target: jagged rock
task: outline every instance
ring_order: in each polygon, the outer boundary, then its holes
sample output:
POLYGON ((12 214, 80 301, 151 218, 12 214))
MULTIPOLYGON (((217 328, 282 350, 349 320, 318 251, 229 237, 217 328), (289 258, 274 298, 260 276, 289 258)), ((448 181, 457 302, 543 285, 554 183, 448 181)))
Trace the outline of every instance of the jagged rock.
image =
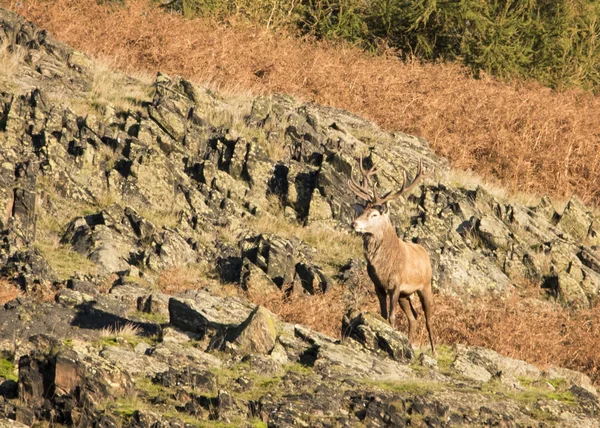
MULTIPOLYGON (((550 267, 543 280, 542 287, 547 289, 554 297, 559 298, 564 303, 572 306, 581 307, 587 307, 590 299, 596 297, 600 289, 600 275, 585 265, 581 262, 586 260, 583 249, 580 253, 574 254, 575 245, 565 243, 554 243, 547 254, 550 261, 550 267)), ((587 261, 590 262, 588 257, 587 261)))
POLYGON ((72 278, 67 281, 67 288, 80 293, 90 296, 96 296, 99 294, 98 287, 93 283, 89 281, 77 279, 78 278, 72 278))
POLYGON ((555 221, 559 217, 549 196, 545 194, 541 199, 537 206, 533 207, 532 210, 542 216, 546 221, 551 222, 555 221))
POLYGON ((99 403, 109 398, 116 398, 121 397, 131 391, 132 385, 131 378, 112 365, 96 360, 87 361, 74 351, 64 350, 55 355, 23 356, 19 362, 19 399, 26 403, 29 408, 36 411, 49 400, 51 404, 57 411, 54 417, 55 422, 78 424, 82 414, 70 410, 82 407, 84 403, 99 403))
POLYGON ((366 407, 362 421, 366 426, 375 427, 391 426, 398 427, 405 427, 405 413, 392 404, 384 402, 378 397, 373 397, 366 405, 366 407))
MULTIPOLYGON (((246 263, 246 267, 241 280, 245 281, 254 267, 248 264, 252 264, 260 268, 274 284, 281 288, 285 285, 297 284, 303 289, 312 294, 316 291, 329 291, 332 282, 322 271, 319 267, 309 262, 310 258, 296 249, 293 242, 275 235, 274 234, 246 237, 242 244, 242 256, 246 263)), ((267 278, 260 280, 261 275, 257 275, 260 281, 258 285, 268 289, 268 282, 264 283, 267 278)))
POLYGON ((223 364, 221 360, 215 356, 195 347, 185 344, 170 342, 163 342, 154 346, 147 350, 146 354, 150 355, 155 358, 172 366, 179 367, 184 362, 187 364, 193 364, 194 367, 208 370, 208 369, 221 367, 223 364))
POLYGON ((197 255, 186 240, 177 233, 170 230, 159 230, 129 207, 123 209, 117 205, 113 205, 96 214, 74 219, 69 224, 65 233, 62 238, 62 242, 70 244, 74 250, 87 257, 98 265, 102 274, 132 271, 137 263, 140 267, 148 267, 156 271, 163 270, 173 266, 178 266, 197 261, 197 255))
POLYGON ((247 259, 248 258, 244 258, 242 268, 241 278, 240 282, 243 288, 248 291, 252 295, 260 295, 275 292, 279 290, 277 286, 265 272, 247 259))
POLYGON ((117 299, 122 302, 129 307, 137 307, 137 301, 148 293, 148 288, 143 287, 135 283, 130 284, 112 286, 109 292, 111 297, 117 299))
POLYGON ((137 302, 137 307, 138 311, 152 314, 156 314, 163 315, 168 317, 169 313, 168 304, 170 297, 169 295, 161 293, 155 293, 138 297, 137 302))
POLYGON ((576 240, 579 241, 584 239, 588 236, 592 223, 592 219, 585 206, 582 205, 577 198, 573 197, 568 202, 558 222, 557 226, 570 235, 576 240))
POLYGON ((244 247, 242 247, 242 256, 262 269, 274 283, 280 287, 284 284, 288 284, 292 282, 294 277, 296 261, 295 253, 293 245, 289 241, 274 235, 259 236, 246 239, 244 247))
MULTIPOLYGON (((296 324, 294 328, 294 336, 302 341, 301 352, 297 358, 304 364, 309 365, 325 375, 338 371, 351 372, 358 378, 398 380, 406 379, 411 377, 411 371, 406 365, 387 358, 368 352, 364 347, 357 343, 340 343, 325 335, 314 332, 296 324)), ((283 333, 279 338, 280 343, 285 347, 289 355, 294 353, 293 348, 299 345, 283 333)))
POLYGON ((344 337, 348 337, 356 341, 361 344, 367 349, 375 352, 380 351, 387 355, 394 360, 406 362, 411 360, 414 355, 412 348, 406 336, 397 331, 379 316, 368 312, 366 313, 361 313, 351 318, 346 316, 342 324, 342 333, 344 337))
POLYGON ((220 298, 203 291, 191 291, 183 294, 179 297, 174 297, 169 300, 169 314, 172 326, 198 334, 202 337, 208 334, 224 333, 228 328, 237 327, 245 321, 256 306, 249 302, 237 297, 220 298))
POLYGON ((100 353, 100 356, 113 364, 124 372, 133 377, 141 375, 145 377, 151 377, 170 368, 166 363, 159 361, 144 354, 141 355, 129 349, 116 346, 105 346, 100 353))
POLYGON ((457 345, 456 350, 456 357, 452 365, 453 369, 463 376, 481 382, 487 382, 494 377, 498 377, 504 383, 511 385, 519 385, 517 378, 537 379, 541 377, 541 371, 536 367, 530 364, 501 355, 488 349, 475 347, 466 347, 461 345, 457 345))
POLYGON ((27 250, 14 253, 0 269, 2 276, 13 278, 20 286, 25 291, 33 293, 39 290, 47 288, 48 284, 56 281, 56 276, 47 262, 36 248, 32 248, 27 250))
POLYGON ((56 295, 56 301, 66 306, 75 306, 80 305, 85 302, 90 302, 94 300, 94 297, 84 293, 70 289, 61 289, 56 295))
POLYGON ((333 284, 331 279, 317 266, 304 263, 296 263, 296 273, 294 279, 294 284, 300 283, 302 289, 310 294, 314 294, 316 292, 326 292, 330 290, 333 284))
POLYGON ((500 248, 506 248, 510 242, 511 232, 504 224, 491 215, 484 215, 477 223, 477 231, 480 236, 491 248, 493 250, 500 248))
POLYGON ((0 428, 26 428, 30 425, 26 425, 20 422, 10 419, 0 419, 0 428))
MULTIPOLYGON (((135 410, 131 416, 129 423, 125 426, 128 428, 167 428, 172 426, 170 422, 163 420, 163 417, 157 413, 151 411, 145 410, 135 410)), ((178 424, 183 425, 183 422, 177 421, 178 424)))
POLYGON ((275 345, 278 333, 278 321, 274 315, 262 306, 258 306, 250 315, 236 330, 232 332, 229 341, 234 343, 237 347, 237 352, 242 355, 252 354, 256 353, 261 354, 267 354, 271 352, 275 345))
POLYGON ((173 388, 179 386, 184 386, 191 387, 200 392, 204 392, 208 393, 214 390, 217 386, 218 381, 216 376, 212 373, 208 371, 200 371, 190 367, 182 369, 175 369, 171 367, 167 370, 156 374, 153 379, 153 382, 169 388, 173 388))
POLYGON ((230 422, 232 418, 238 417, 245 414, 243 407, 239 406, 236 401, 230 393, 224 390, 219 390, 217 400, 218 411, 219 419, 225 422, 230 422))
POLYGON ((148 257, 145 262, 148 267, 156 271, 163 270, 173 266, 183 266, 187 264, 196 262, 198 260, 196 252, 190 246, 188 242, 178 234, 172 231, 166 230, 153 237, 154 241, 153 245, 154 251, 148 257))
POLYGON ((68 225, 65 233, 62 238, 62 242, 70 244, 75 251, 87 257, 99 266, 101 274, 113 273, 127 270, 129 266, 127 259, 133 246, 132 237, 122 234, 120 228, 115 228, 121 221, 113 218, 110 211, 106 210, 97 214, 75 219, 68 225))

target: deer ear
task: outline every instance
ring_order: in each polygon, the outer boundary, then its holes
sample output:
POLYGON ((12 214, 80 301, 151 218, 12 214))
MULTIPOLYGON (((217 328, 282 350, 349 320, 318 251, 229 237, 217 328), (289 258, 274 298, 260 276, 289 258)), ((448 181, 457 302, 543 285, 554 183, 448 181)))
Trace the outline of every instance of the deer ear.
POLYGON ((389 211, 388 205, 389 204, 385 203, 383 204, 382 204, 379 210, 381 213, 382 214, 387 214, 389 211))
POLYGON ((364 211, 366 207, 360 204, 352 204, 351 207, 355 210, 356 214, 360 216, 364 211))

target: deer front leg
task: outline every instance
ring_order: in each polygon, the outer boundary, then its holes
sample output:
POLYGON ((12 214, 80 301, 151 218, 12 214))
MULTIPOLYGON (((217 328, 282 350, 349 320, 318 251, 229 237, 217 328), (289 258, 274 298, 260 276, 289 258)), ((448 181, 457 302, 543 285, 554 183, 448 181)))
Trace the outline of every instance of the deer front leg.
POLYGON ((385 290, 381 288, 376 286, 375 289, 379 301, 380 307, 380 312, 382 317, 387 320, 388 319, 387 302, 387 294, 385 290))
POLYGON ((396 313, 400 292, 400 287, 395 287, 388 293, 389 301, 389 315, 388 319, 391 326, 395 329, 396 313))
POLYGON ((381 283, 377 275, 373 266, 369 262, 367 265, 367 272, 370 278, 374 285, 375 291, 379 300, 381 316, 386 320, 388 320, 387 301, 387 292, 381 283))

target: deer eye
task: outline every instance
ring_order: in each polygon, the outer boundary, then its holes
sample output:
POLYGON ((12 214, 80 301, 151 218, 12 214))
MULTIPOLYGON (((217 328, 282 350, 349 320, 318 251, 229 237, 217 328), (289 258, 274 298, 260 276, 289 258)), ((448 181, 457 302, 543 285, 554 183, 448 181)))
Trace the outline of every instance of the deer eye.
POLYGON ((373 211, 375 212, 372 212, 370 216, 372 217, 376 217, 380 215, 379 214, 377 211, 373 211))

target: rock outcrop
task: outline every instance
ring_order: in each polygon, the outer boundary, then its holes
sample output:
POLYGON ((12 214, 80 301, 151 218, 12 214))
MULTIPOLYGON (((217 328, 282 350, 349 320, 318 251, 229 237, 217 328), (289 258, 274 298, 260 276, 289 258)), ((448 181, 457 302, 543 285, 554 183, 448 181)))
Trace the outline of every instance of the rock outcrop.
POLYGON ((377 186, 391 190, 404 170, 412 174, 419 160, 436 174, 404 201, 392 202, 391 211, 401 237, 426 246, 435 264, 434 289, 461 296, 504 293, 523 280, 538 284, 562 304, 585 307, 600 294, 600 254, 598 250, 597 217, 574 197, 558 212, 548 197, 530 207, 490 193, 484 186, 457 183, 446 162, 431 152, 425 140, 400 133, 390 133, 348 112, 298 101, 285 95, 230 99, 184 79, 158 74, 154 82, 143 82, 104 68, 13 13, 0 9, 0 46, 6 46, 5 55, 20 55, 12 73, 0 73, 0 274, 15 290, 0 311, 0 426, 30 426, 39 421, 79 427, 182 427, 204 420, 240 426, 262 422, 270 426, 379 426, 532 425, 599 426, 598 393, 587 376, 562 368, 541 369, 482 348, 442 346, 437 360, 411 348, 406 338, 372 313, 354 311, 344 319, 341 340, 283 321, 242 297, 218 294, 222 283, 233 283, 252 294, 326 293, 336 286, 351 290, 362 282, 357 273, 364 271, 359 239, 349 233, 354 198, 345 186, 359 155, 365 156, 365 166, 378 162, 377 186), (192 287, 182 287, 176 273, 185 267, 196 273, 192 287))

